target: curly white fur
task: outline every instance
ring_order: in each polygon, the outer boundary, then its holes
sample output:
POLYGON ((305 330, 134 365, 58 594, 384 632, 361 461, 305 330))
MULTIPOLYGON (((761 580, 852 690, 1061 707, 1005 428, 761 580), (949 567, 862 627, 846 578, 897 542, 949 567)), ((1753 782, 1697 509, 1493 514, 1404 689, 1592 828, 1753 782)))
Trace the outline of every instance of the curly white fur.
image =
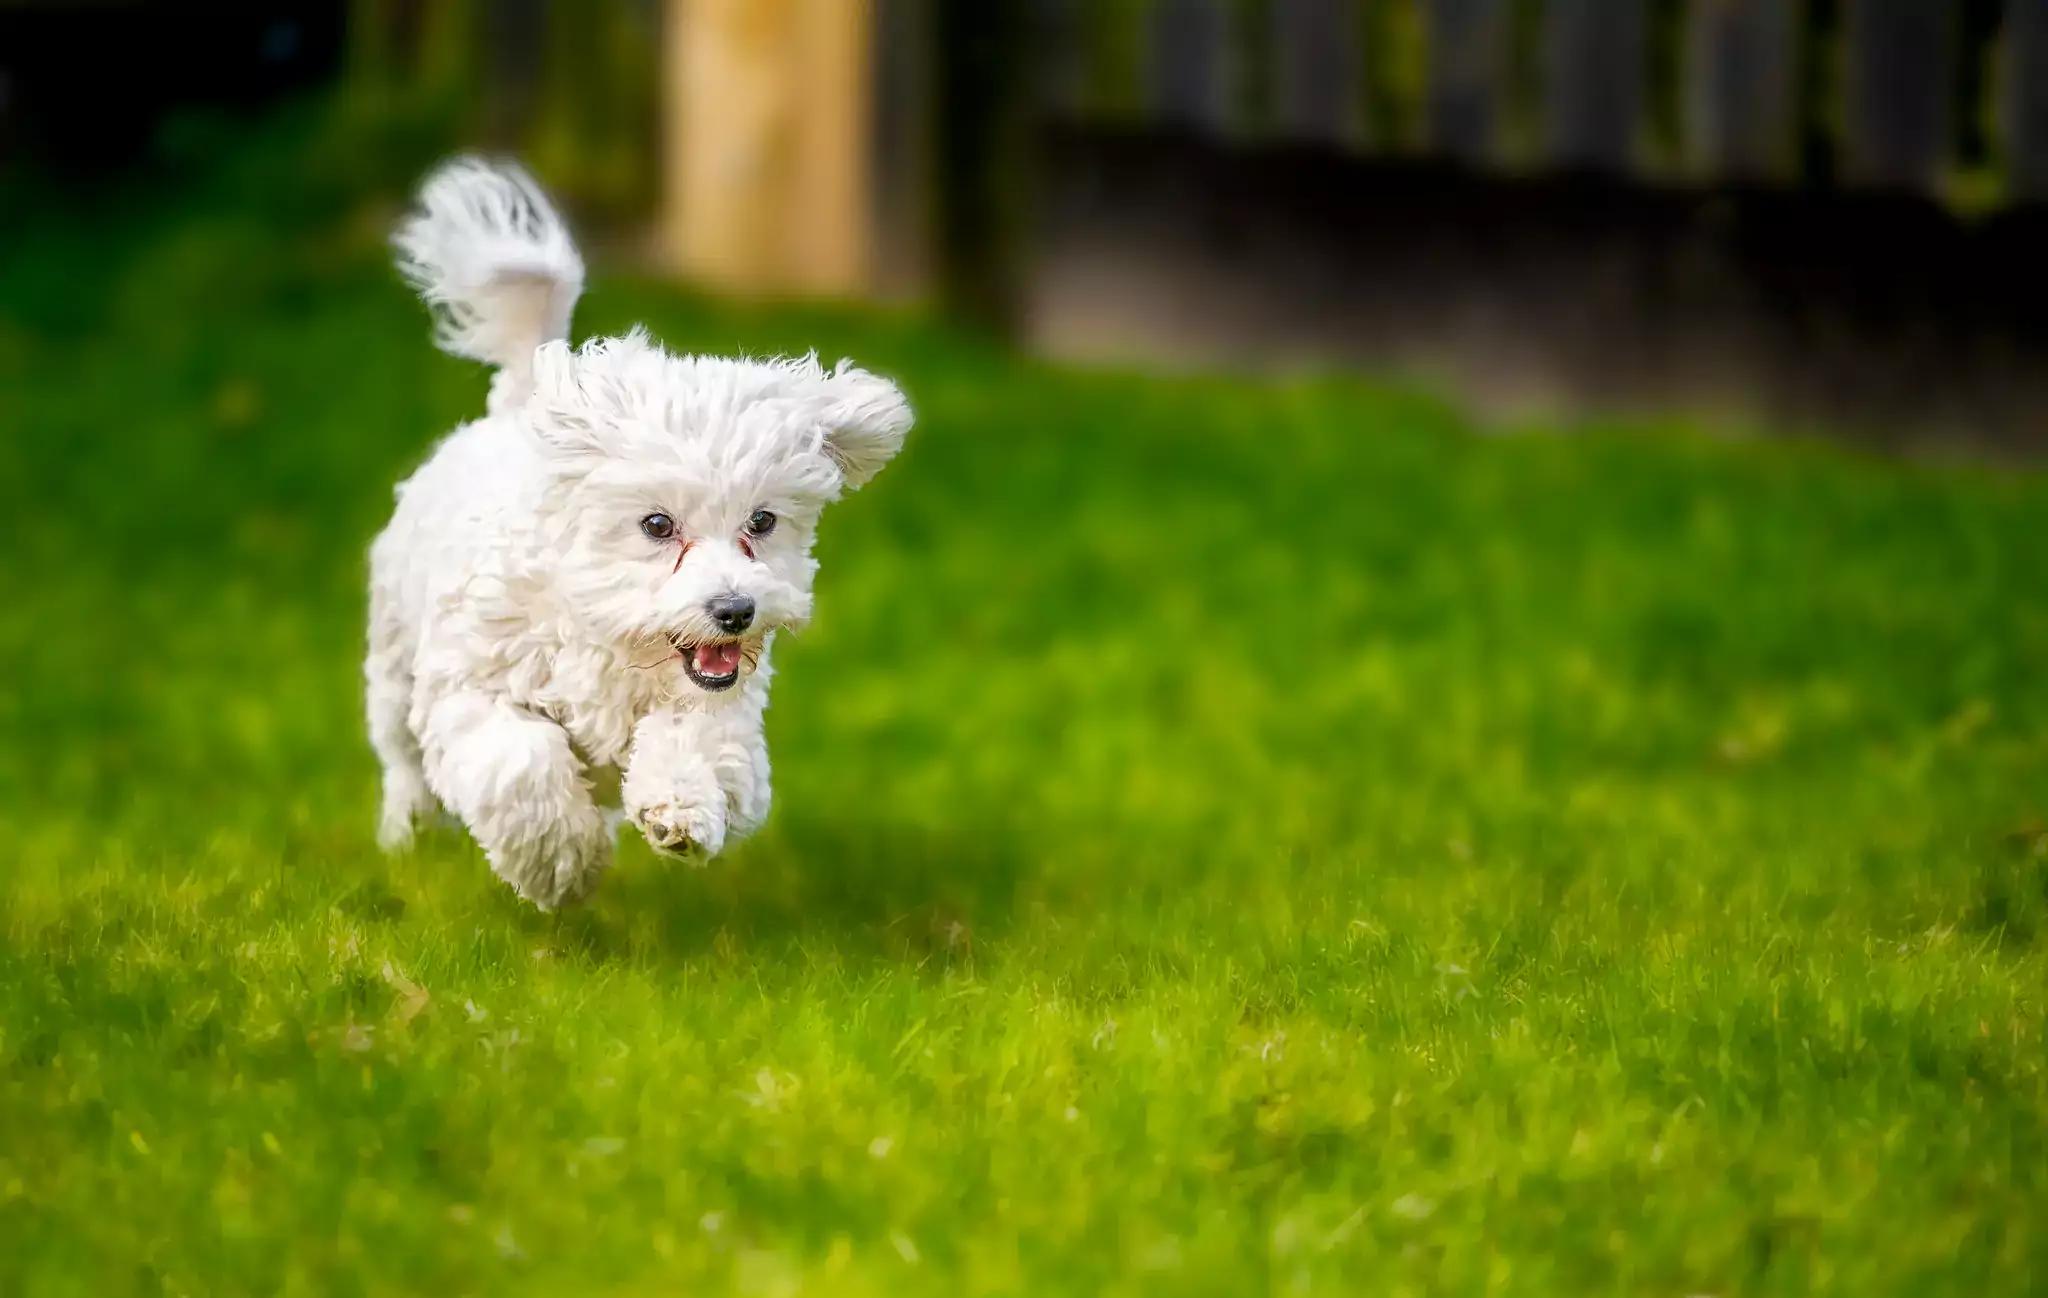
POLYGON ((499 876, 543 909, 584 895, 609 863, 615 823, 592 798, 593 767, 620 767, 623 811, 659 849, 702 858, 753 830, 768 813, 771 778, 762 730, 774 633, 810 616, 815 522, 825 505, 874 476, 899 449, 913 418, 896 386, 845 363, 826 371, 814 358, 764 361, 668 355, 639 331, 570 348, 564 340, 583 277, 580 257, 547 199, 518 169, 459 159, 433 174, 396 239, 402 269, 435 311, 440 346, 499 367, 486 417, 456 429, 397 493, 397 511, 372 548, 366 706, 372 743, 384 767, 380 842, 393 849, 409 841, 416 819, 440 804, 468 825, 499 876), (740 656, 736 684, 715 689, 688 668, 740 656), (716 598, 751 600, 753 621, 737 630, 709 605, 716 598), (672 536, 650 536, 646 519, 669 519, 672 536))
POLYGON ((571 315, 583 288, 584 266, 563 222, 536 183, 519 167, 462 157, 444 165, 421 187, 417 211, 393 236, 400 270, 435 314, 435 344, 448 352, 500 368, 488 408, 494 413, 522 401, 529 392, 530 358, 540 343, 566 338, 571 315))

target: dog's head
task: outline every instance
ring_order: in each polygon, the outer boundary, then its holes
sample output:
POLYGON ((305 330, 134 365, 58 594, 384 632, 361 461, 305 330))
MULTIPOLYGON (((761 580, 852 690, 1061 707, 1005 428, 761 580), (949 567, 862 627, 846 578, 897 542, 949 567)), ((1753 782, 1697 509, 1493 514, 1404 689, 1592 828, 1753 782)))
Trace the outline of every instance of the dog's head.
POLYGON ((572 349, 557 341, 538 348, 525 415, 549 465, 551 487, 542 522, 572 616, 642 661, 669 655, 697 690, 726 691, 753 669, 771 632, 800 624, 811 614, 815 525, 824 506, 873 477, 898 452, 913 418, 896 386, 846 363, 827 371, 814 359, 758 361, 669 355, 637 332, 572 349))

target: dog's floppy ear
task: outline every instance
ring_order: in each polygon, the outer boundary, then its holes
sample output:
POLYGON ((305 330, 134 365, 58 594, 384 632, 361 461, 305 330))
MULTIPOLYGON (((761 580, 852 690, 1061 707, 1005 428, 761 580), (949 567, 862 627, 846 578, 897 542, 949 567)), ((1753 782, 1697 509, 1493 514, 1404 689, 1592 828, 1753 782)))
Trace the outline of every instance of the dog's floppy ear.
POLYGON ((531 361, 535 404, 560 405, 575 392, 575 363, 573 350, 566 341, 556 340, 543 343, 535 349, 531 361))
POLYGON ((534 350, 531 364, 532 386, 526 404, 530 424, 536 436, 551 449, 569 454, 599 452, 597 429, 578 380, 575 354, 566 342, 557 340, 544 343, 534 350))
POLYGON ((573 351, 565 341, 549 341, 535 349, 532 359, 532 391, 525 406, 532 431, 551 450, 571 457, 616 455, 622 452, 621 423, 632 418, 646 392, 657 386, 667 359, 637 327, 618 337, 590 339, 573 351))
POLYGON ((843 361, 821 380, 828 401, 822 418, 825 452, 839 465, 848 490, 866 484, 898 453, 913 422, 913 414, 904 396, 895 384, 843 361))

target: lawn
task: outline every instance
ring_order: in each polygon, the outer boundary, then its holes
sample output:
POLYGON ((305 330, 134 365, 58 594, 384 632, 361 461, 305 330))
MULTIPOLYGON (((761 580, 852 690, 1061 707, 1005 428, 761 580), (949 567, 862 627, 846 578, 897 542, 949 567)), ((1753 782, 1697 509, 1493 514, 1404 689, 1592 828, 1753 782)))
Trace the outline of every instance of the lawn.
POLYGON ((174 194, 146 185, 20 216, 0 246, 0 493, 8 536, 0 646, 0 1293, 1008 1294, 2022 1294, 2048 1287, 2048 481, 2036 472, 1889 462, 1799 442, 1721 438, 1671 422, 1482 429, 1447 401, 1392 384, 1099 374, 1044 366, 907 314, 720 307, 650 280, 599 277, 579 331, 644 321, 676 349, 844 353, 903 382, 922 420, 898 464, 826 520, 817 626, 782 648, 771 726, 779 806, 761 836, 702 871, 661 862, 633 836, 593 904, 554 916, 522 907, 455 830, 390 860, 373 848, 375 773, 357 711, 365 552, 397 478, 483 397, 481 372, 429 351, 423 315, 383 265, 377 206, 334 201, 347 177, 259 197, 253 160, 174 194))

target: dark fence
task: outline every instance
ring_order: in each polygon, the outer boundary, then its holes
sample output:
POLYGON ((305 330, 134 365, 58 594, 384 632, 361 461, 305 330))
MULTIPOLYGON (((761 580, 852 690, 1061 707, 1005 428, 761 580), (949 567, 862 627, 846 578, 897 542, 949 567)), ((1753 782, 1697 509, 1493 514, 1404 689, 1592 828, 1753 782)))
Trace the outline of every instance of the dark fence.
POLYGON ((2048 197, 2048 8, 2044 0, 1108 0, 1029 0, 1042 112, 1065 123, 1172 127, 1241 142, 1313 142, 1360 154, 1449 157, 1477 166, 1524 172, 1561 168, 1676 182, 1872 185, 1938 193, 1970 208, 2048 197))
MULTIPOLYGON (((984 167, 1030 175, 1027 230, 1006 248, 999 228, 966 231, 1010 294, 1007 319, 1039 346, 1061 353, 1248 365, 1322 363, 1427 372, 1484 404, 1684 407, 1801 426, 1859 430, 1884 440, 2048 450, 2048 284, 2042 284, 2048 193, 2048 0, 1030 0, 1024 101, 985 118, 984 167), (1036 145, 1019 168, 1004 151, 1018 138, 1036 145)), ((956 133, 979 120, 932 109, 956 133)))
MULTIPOLYGON (((1427 371, 1480 400, 1685 405, 1937 440, 2048 450, 2048 298, 2039 251, 2048 241, 2048 0, 870 0, 869 281, 889 290, 924 291, 1055 352, 1255 365, 1303 362, 1427 371)), ((356 64, 376 76, 443 83, 452 101, 487 105, 488 138, 523 155, 584 214, 633 220, 657 201, 682 149, 657 126, 682 73, 672 60, 703 0, 354 0, 356 64)), ((819 0, 750 0, 790 21, 819 0)), ((781 204, 830 221, 825 204, 781 204)))

